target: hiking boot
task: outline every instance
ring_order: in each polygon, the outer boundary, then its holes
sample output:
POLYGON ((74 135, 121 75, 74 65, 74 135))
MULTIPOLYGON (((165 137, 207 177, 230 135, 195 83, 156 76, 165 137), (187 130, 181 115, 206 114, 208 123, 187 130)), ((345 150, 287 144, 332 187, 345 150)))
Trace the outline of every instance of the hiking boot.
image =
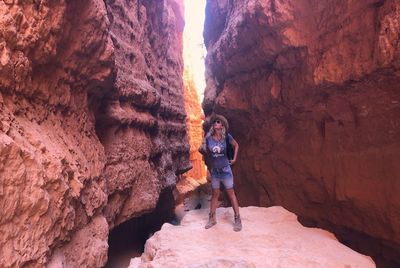
POLYGON ((209 213, 209 217, 208 222, 205 226, 205 229, 208 229, 215 225, 217 223, 216 221, 215 212, 213 213, 209 213))
POLYGON ((236 216, 234 218, 233 230, 237 232, 240 231, 241 231, 242 227, 242 225, 240 215, 236 216))

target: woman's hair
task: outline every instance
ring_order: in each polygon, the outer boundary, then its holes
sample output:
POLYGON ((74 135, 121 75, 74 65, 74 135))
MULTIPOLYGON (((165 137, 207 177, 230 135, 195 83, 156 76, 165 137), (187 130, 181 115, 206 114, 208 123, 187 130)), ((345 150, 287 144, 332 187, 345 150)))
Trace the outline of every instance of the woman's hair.
MULTIPOLYGON (((212 124, 206 136, 209 137, 213 135, 215 133, 214 124, 212 124)), ((222 126, 222 137, 224 141, 226 138, 226 130, 225 126, 222 126)))

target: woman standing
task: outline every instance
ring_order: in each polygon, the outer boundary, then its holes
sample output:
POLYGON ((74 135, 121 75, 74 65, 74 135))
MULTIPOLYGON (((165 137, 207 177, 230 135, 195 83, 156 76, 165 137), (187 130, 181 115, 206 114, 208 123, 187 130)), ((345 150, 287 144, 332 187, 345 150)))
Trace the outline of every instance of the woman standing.
POLYGON ((215 115, 211 117, 211 126, 204 140, 200 151, 205 157, 207 166, 211 174, 212 192, 212 196, 209 217, 208 223, 205 226, 206 229, 210 228, 217 223, 215 214, 218 202, 218 198, 220 193, 220 183, 223 183, 225 187, 234 211, 234 220, 233 231, 240 231, 242 228, 238 202, 233 188, 234 184, 232 171, 230 165, 232 165, 236 162, 239 146, 232 136, 227 132, 229 125, 227 119, 221 115, 215 115), (227 153, 227 140, 234 148, 234 155, 232 160, 228 160, 227 153), (228 140, 226 137, 228 134, 228 140))

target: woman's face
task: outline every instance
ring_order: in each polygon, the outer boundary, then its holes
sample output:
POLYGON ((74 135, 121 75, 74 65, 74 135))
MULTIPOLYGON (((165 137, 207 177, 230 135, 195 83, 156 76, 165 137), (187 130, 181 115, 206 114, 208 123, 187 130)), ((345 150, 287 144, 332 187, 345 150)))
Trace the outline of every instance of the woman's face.
POLYGON ((213 126, 214 124, 214 129, 217 130, 222 130, 222 126, 223 128, 222 123, 220 120, 215 120, 213 126))

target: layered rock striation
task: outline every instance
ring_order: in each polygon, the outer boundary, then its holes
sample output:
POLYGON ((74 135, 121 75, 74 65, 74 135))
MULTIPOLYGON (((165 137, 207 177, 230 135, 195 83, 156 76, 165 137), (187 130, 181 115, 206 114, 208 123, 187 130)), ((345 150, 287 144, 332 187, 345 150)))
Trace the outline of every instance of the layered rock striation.
POLYGON ((385 264, 394 267, 399 264, 398 255, 400 251, 400 206, 399 185, 400 168, 396 161, 400 156, 400 3, 394 0, 342 1, 312 1, 308 0, 284 1, 267 0, 229 1, 220 0, 207 2, 204 38, 207 48, 207 85, 203 107, 207 116, 214 112, 225 114, 230 121, 231 131, 240 144, 239 160, 234 170, 239 200, 242 205, 281 205, 293 211, 307 224, 326 227, 338 234, 340 238, 360 250, 374 255, 377 260, 386 259, 385 264))
POLYGON ((183 22, 181 1, 71 1, 56 0, 52 1, 0 1, 0 235, 0 267, 42 267, 46 264, 52 267, 102 267, 107 259, 107 238, 110 229, 126 220, 152 210, 156 205, 160 191, 175 184, 177 175, 190 168, 181 77, 183 65, 181 52, 183 22))
POLYGON ((183 70, 182 48, 183 14, 183 5, 178 1, 169 0, 167 1, 144 1, 140 2, 112 1, 107 2, 108 17, 110 21, 110 35, 114 45, 116 70, 115 90, 102 99, 103 103, 98 113, 97 128, 100 140, 104 146, 107 157, 107 161, 104 173, 108 180, 109 201, 105 211, 108 221, 117 224, 135 215, 139 215, 154 208, 161 190, 175 185, 178 175, 191 168, 186 128, 186 114, 184 105, 182 76, 183 70))
POLYGON ((194 73, 197 71, 193 60, 189 37, 184 34, 184 45, 183 54, 185 63, 184 64, 183 81, 184 79, 184 89, 185 109, 187 114, 186 123, 188 131, 190 150, 190 161, 193 167, 192 169, 182 175, 177 185, 177 189, 180 196, 181 197, 197 188, 199 186, 206 183, 206 179, 207 173, 205 165, 203 161, 203 156, 199 153, 198 149, 201 145, 204 134, 202 124, 204 118, 198 93, 198 89, 195 82, 194 73))

